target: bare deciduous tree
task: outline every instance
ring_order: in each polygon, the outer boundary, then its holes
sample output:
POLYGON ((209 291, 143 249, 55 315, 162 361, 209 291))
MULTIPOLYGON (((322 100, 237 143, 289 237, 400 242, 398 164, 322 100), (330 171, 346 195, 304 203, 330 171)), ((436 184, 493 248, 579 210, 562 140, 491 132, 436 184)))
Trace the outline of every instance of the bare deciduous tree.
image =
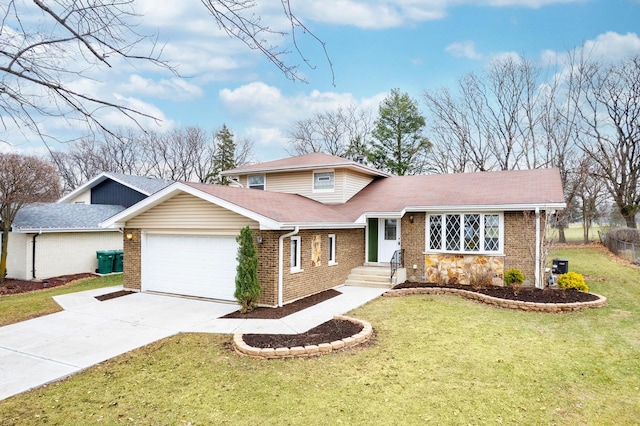
MULTIPOLYGON (((120 66, 125 63, 146 62, 174 71, 173 67, 161 57, 162 47, 156 43, 158 36, 138 33, 137 27, 142 17, 137 14, 134 0, 23 0, 10 0, 0 4, 0 94, 0 123, 4 128, 15 127, 22 130, 26 137, 36 134, 45 141, 55 139, 55 135, 47 134, 41 118, 52 117, 65 120, 77 130, 83 124, 90 135, 98 131, 109 133, 113 132, 103 117, 105 110, 115 112, 133 121, 142 129, 141 118, 156 119, 147 113, 93 93, 73 82, 80 78, 91 79, 95 70, 106 70, 120 66)), ((274 31, 253 10, 257 3, 252 0, 200 0, 203 6, 222 30, 263 54, 291 80, 304 80, 295 64, 288 61, 288 51, 270 43, 268 34, 288 37, 303 62, 311 66, 298 47, 297 36, 301 33, 320 44, 331 67, 324 44, 293 13, 288 0, 281 0, 282 14, 290 25, 290 32, 274 31)), ((1 142, 11 143, 2 137, 1 142)))
POLYGON ((455 97, 448 89, 432 92, 425 92, 423 97, 431 114, 430 120, 434 146, 430 158, 440 171, 450 172, 500 170, 542 167, 545 163, 545 147, 540 142, 539 128, 544 98, 539 89, 541 70, 526 58, 510 58, 494 60, 484 74, 470 73, 458 80, 458 93, 455 97))
MULTIPOLYGON (((71 145, 66 152, 51 151, 52 159, 58 168, 63 179, 65 191, 70 191, 102 172, 106 171, 176 180, 205 182, 212 169, 214 159, 217 155, 214 137, 209 137, 206 131, 196 125, 163 133, 157 132, 137 132, 130 130, 119 131, 105 134, 103 138, 86 138, 71 145)), ((236 166, 245 165, 253 159, 253 142, 247 139, 241 139, 236 146, 236 166)))
POLYGON ((55 169, 52 165, 36 157, 26 156, 15 154, 0 154, 0 220, 2 231, 0 262, 0 286, 2 286, 6 274, 9 232, 19 210, 25 205, 30 203, 52 201, 60 197, 60 178, 55 169))
POLYGON ((610 196, 618 207, 628 227, 636 228, 635 217, 640 210, 639 186, 640 182, 640 55, 627 60, 608 65, 592 61, 581 61, 574 64, 574 72, 579 73, 581 83, 585 86, 580 96, 574 98, 575 106, 579 112, 582 120, 582 132, 581 147, 597 167, 592 170, 604 183, 610 196))
POLYGON ((369 149, 369 140, 373 125, 373 121, 370 112, 360 109, 354 105, 339 107, 335 110, 315 113, 311 118, 297 121, 289 133, 291 141, 291 154, 300 155, 315 152, 323 152, 333 155, 346 158, 355 158, 359 156, 366 156, 369 149))

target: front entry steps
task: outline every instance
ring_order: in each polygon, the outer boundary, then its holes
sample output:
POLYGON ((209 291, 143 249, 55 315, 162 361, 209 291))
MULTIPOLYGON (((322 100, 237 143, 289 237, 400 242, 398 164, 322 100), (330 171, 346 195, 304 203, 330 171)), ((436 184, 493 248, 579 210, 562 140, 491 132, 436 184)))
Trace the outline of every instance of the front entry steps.
POLYGON ((370 287, 379 288, 389 288, 393 287, 390 277, 390 268, 387 264, 386 266, 360 266, 353 269, 345 282, 345 285, 350 286, 370 287))

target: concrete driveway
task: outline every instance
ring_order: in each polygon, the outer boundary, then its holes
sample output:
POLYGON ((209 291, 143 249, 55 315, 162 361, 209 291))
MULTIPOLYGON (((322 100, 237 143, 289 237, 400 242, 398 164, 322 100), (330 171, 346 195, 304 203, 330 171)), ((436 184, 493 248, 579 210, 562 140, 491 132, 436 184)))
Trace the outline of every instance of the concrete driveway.
POLYGON ((101 302, 94 296, 118 291, 122 287, 111 287, 55 297, 56 302, 63 306, 64 311, 0 328, 0 400, 62 378, 124 353, 181 332, 233 333, 238 330, 248 333, 280 333, 291 334, 303 332, 330 319, 336 314, 345 313, 379 296, 385 289, 358 287, 340 287, 341 295, 279 320, 221 319, 219 318, 238 309, 237 304, 190 299, 157 294, 137 293, 101 302))

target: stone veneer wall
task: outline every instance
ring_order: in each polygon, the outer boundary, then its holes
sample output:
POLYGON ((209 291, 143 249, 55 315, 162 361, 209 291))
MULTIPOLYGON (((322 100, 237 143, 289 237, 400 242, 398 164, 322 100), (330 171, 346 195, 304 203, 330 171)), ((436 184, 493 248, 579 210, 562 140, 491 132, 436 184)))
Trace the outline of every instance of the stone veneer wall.
MULTIPOLYGON (((326 230, 301 230, 296 236, 300 236, 301 252, 301 272, 291 272, 290 265, 290 238, 285 238, 283 242, 283 300, 285 304, 296 300, 334 287, 344 283, 352 269, 364 263, 364 229, 326 230), (332 265, 327 264, 329 234, 336 234, 336 264, 332 265), (312 240, 314 236, 320 236, 321 254, 318 266, 312 266, 312 240)), ((258 303, 270 306, 276 306, 278 301, 278 237, 287 232, 273 231, 256 231, 254 235, 262 235, 263 243, 258 248, 260 283, 263 289, 263 294, 258 303)))
POLYGON ((123 254, 124 258, 123 269, 123 287, 128 290, 141 291, 141 229, 125 228, 123 232, 123 254), (127 233, 132 233, 132 237, 130 240, 126 238, 127 233))
POLYGON ((432 254, 425 254, 426 281, 443 285, 454 285, 459 284, 468 285, 475 282, 479 284, 489 284, 486 280, 491 280, 491 285, 502 285, 504 277, 504 258, 495 256, 474 255, 432 254))

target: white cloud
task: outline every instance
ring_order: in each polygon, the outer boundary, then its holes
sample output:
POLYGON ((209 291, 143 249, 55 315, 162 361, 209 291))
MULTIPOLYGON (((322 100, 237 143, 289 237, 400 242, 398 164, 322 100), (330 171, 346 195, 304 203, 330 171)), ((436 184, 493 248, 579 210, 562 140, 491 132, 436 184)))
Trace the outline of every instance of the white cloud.
POLYGON ((583 2, 585 0, 321 0, 316 0, 294 5, 294 12, 308 19, 326 23, 351 26, 368 29, 378 29, 398 27, 414 23, 442 19, 447 16, 449 9, 462 6, 539 8, 545 6, 556 4, 577 3, 583 2))
POLYGON ((465 41, 461 42, 453 43, 445 47, 445 51, 451 54, 452 56, 466 58, 476 60, 482 59, 482 55, 476 51, 475 42, 471 41, 465 41))
POLYGON ((147 116, 129 114, 135 119, 136 123, 118 111, 112 109, 107 112, 102 119, 110 128, 117 128, 121 127, 130 128, 137 128, 136 122, 144 129, 154 130, 158 131, 170 129, 176 124, 167 118, 161 109, 154 105, 145 102, 135 97, 125 97, 115 93, 114 98, 122 105, 147 116))
POLYGON ((261 82, 254 82, 234 89, 224 89, 220 91, 220 98, 227 111, 237 119, 242 119, 268 127, 275 125, 282 127, 286 127, 298 120, 308 118, 316 112, 335 109, 341 106, 358 105, 363 108, 377 107, 380 101, 387 94, 378 94, 370 98, 357 99, 351 93, 325 92, 314 90, 309 93, 301 93, 291 96, 286 96, 277 88, 261 82))
POLYGON ((316 112, 331 110, 352 105, 357 105, 361 108, 376 113, 380 102, 386 97, 387 93, 379 93, 371 97, 358 99, 349 93, 325 92, 314 90, 308 93, 300 93, 289 96, 284 94, 277 88, 261 82, 254 82, 232 89, 224 89, 219 92, 220 99, 226 111, 235 123, 248 123, 243 134, 239 135, 255 142, 256 146, 256 157, 262 161, 269 159, 281 158, 287 155, 284 151, 289 145, 288 131, 293 125, 297 121, 309 118, 316 112))
POLYGON ((586 55, 597 59, 610 60, 615 60, 625 58, 631 55, 640 53, 640 39, 637 34, 633 33, 621 34, 614 32, 608 32, 598 36, 595 40, 590 40, 584 43, 582 49, 586 55))
POLYGON ((130 76, 127 83, 120 85, 119 90, 128 93, 132 93, 138 95, 145 95, 163 99, 169 99, 177 101, 182 101, 191 100, 203 96, 203 90, 198 86, 189 83, 185 80, 180 78, 164 79, 157 81, 134 74, 130 76))

